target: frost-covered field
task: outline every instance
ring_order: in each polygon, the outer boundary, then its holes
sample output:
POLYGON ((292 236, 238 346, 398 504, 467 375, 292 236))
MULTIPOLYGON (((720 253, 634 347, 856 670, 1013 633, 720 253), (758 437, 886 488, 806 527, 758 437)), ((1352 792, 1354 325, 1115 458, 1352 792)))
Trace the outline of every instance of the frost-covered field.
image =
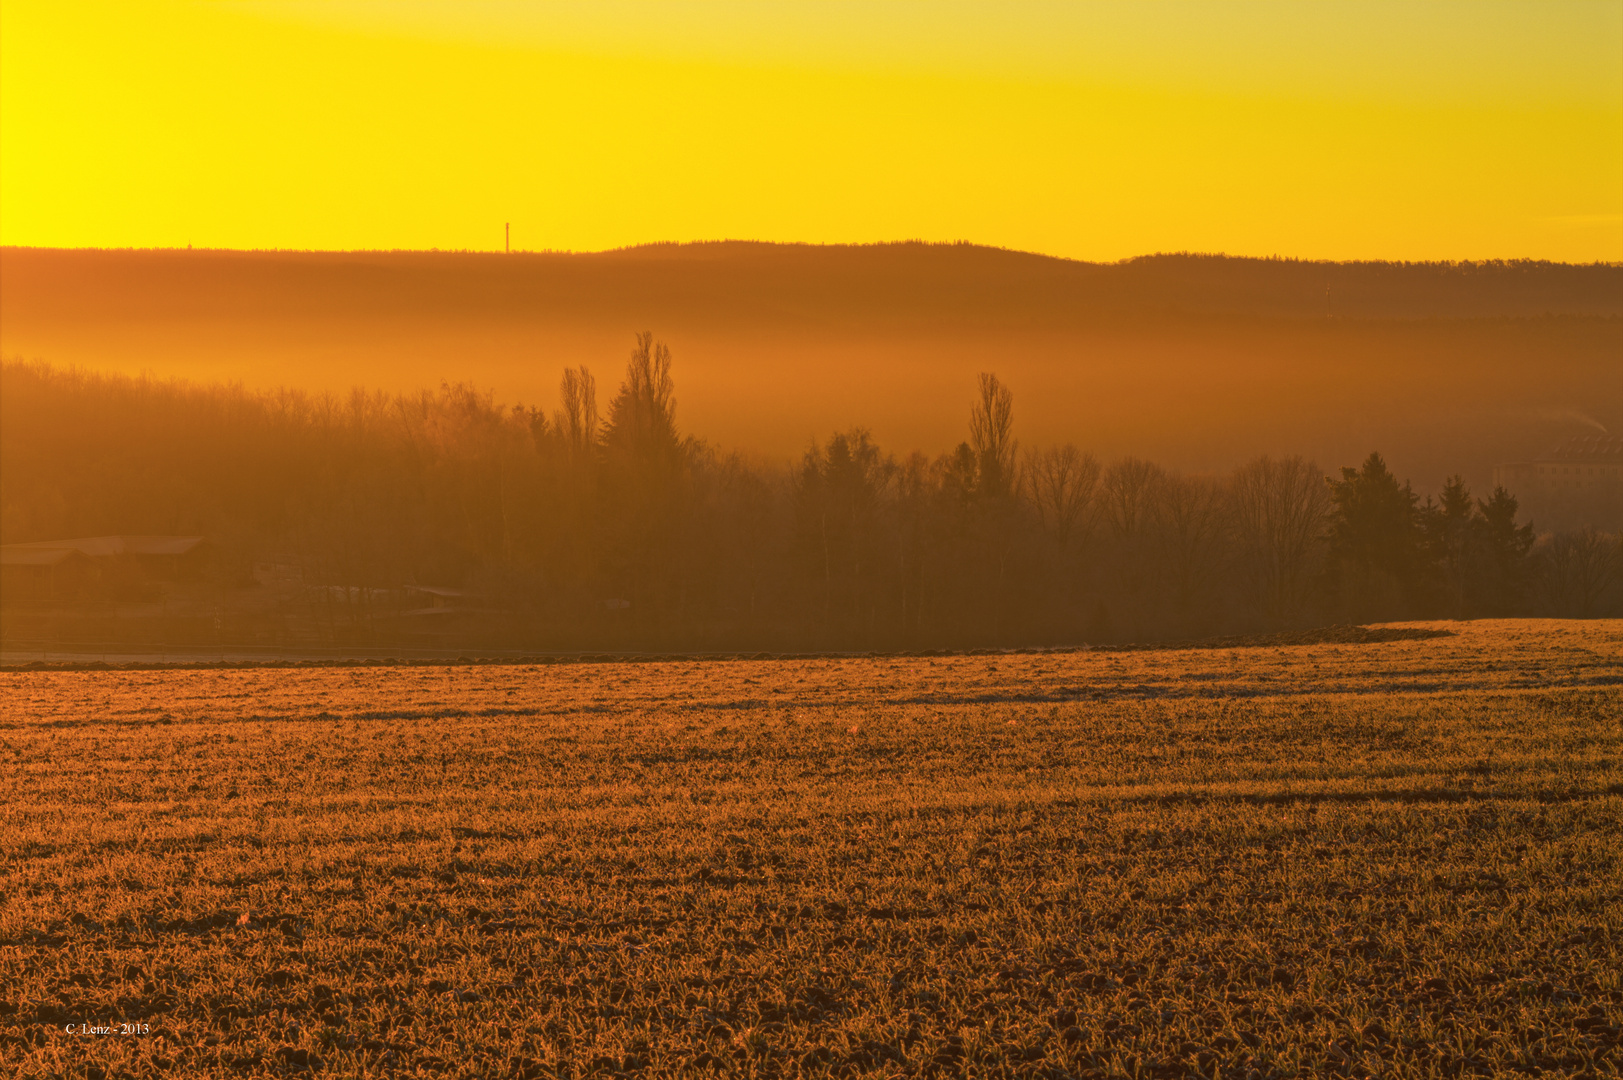
POLYGON ((856 659, 0 672, 0 1072, 50 1077, 263 1074, 562 1076, 630 1074, 1093 1076, 1616 1074, 1623 1065, 1623 623, 1514 621, 1444 624, 1455 636, 1365 645, 856 659))

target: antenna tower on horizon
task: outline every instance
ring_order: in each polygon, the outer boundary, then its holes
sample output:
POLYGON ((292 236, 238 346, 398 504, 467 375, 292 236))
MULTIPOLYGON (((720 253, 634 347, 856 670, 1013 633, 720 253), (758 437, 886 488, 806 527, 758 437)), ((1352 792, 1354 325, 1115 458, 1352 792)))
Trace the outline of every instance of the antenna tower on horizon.
POLYGON ((510 254, 510 222, 504 224, 504 249, 505 253, 510 254))

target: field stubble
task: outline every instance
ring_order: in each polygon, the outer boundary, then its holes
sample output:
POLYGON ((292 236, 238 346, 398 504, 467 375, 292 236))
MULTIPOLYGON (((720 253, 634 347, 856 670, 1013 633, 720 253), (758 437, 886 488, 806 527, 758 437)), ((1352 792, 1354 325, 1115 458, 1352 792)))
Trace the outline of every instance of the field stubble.
POLYGON ((1124 653, 604 664, 1 673, 0 1066, 16 1075, 80 1077, 274 1074, 560 1076, 631 1074, 1119 1076, 1618 1074, 1622 1016, 1623 624, 1477 621, 1444 638, 1374 644, 1124 653))

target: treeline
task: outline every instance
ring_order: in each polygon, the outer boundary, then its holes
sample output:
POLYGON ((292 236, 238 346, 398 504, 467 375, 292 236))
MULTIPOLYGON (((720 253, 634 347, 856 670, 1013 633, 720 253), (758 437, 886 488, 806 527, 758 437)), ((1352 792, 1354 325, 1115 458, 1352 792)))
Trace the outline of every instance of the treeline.
POLYGON ((1106 463, 1072 446, 1025 448, 1018 443, 1013 394, 992 374, 979 379, 963 444, 941 456, 889 453, 860 428, 830 434, 788 468, 724 452, 680 431, 670 351, 642 334, 617 389, 603 401, 587 368, 565 371, 557 411, 504 407, 464 384, 406 397, 357 392, 345 399, 114 377, 15 362, 3 366, 0 528, 7 543, 110 533, 203 533, 215 541, 219 589, 251 591, 253 564, 269 559, 298 564, 306 584, 390 589, 413 583, 470 589, 498 632, 528 646, 607 641, 653 647, 849 648, 1050 643, 1195 636, 1345 621, 1531 614, 1594 615, 1618 611, 1619 537, 1590 533, 1537 538, 1506 491, 1476 499, 1455 477, 1438 500, 1421 500, 1375 456, 1332 477, 1301 457, 1260 457, 1223 476, 1186 476, 1133 457, 1106 463))

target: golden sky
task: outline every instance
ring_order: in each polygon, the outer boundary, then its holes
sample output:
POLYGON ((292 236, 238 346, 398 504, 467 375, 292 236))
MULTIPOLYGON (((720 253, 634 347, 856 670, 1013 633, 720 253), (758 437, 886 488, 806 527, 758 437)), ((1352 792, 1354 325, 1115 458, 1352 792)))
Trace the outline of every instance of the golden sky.
POLYGON ((1179 249, 1320 258, 1623 260, 1623 2, 1085 3, 890 0, 808 3, 597 1, 548 3, 80 2, 5 0, 0 5, 0 242, 11 245, 501 249, 507 221, 515 248, 592 250, 652 241, 736 238, 787 241, 965 240, 1091 260, 1179 249))

